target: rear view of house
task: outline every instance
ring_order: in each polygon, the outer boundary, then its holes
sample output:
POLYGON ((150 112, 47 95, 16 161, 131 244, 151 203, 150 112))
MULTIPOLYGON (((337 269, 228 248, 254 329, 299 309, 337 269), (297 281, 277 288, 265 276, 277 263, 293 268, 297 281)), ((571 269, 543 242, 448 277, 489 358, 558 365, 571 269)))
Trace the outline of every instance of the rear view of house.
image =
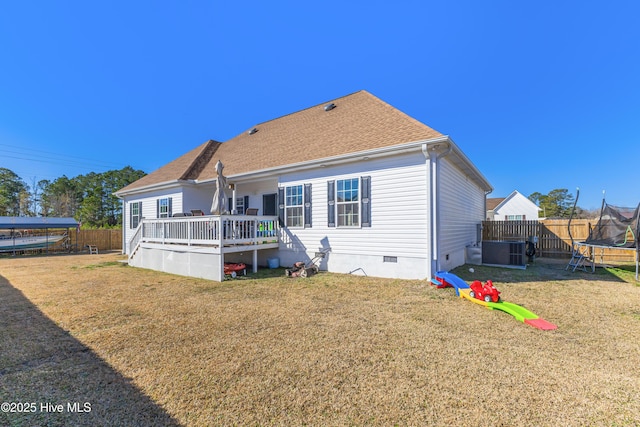
POLYGON ((450 138, 419 122, 365 91, 361 91, 256 125, 223 143, 210 140, 116 193, 123 201, 124 249, 131 265, 222 281, 224 261, 241 261, 258 266, 276 258, 285 266, 312 258, 319 251, 327 252, 320 265, 322 270, 385 277, 425 279, 438 270, 449 269, 465 263, 465 247, 479 242, 480 225, 485 216, 485 195, 492 190, 490 184, 450 138), (209 215, 217 180, 215 165, 222 162, 231 215, 209 215))

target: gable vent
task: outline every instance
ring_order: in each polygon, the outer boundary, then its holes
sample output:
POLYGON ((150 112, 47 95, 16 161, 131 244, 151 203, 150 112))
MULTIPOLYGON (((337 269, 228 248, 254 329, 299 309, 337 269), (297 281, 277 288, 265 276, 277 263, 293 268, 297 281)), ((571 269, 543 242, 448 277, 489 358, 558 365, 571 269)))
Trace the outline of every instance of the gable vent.
POLYGON ((256 128, 251 129, 249 132, 248 130, 248 135, 252 135, 256 133, 257 131, 258 133, 258 129, 256 128))
POLYGON ((336 106, 334 103, 331 103, 326 105, 325 104, 324 109, 325 111, 329 111, 337 107, 336 106))

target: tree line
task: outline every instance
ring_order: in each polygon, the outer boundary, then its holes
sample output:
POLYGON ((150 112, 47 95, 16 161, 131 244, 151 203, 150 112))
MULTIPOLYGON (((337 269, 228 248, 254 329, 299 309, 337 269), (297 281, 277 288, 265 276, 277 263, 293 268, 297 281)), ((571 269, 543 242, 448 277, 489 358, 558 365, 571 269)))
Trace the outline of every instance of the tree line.
POLYGON ((64 175, 52 181, 48 180, 42 180, 28 184, 14 172, 6 168, 0 168, 0 216, 32 216, 55 217, 73 217, 86 228, 117 228, 122 226, 122 203, 113 193, 147 174, 143 171, 127 166, 119 170, 112 170, 100 173, 91 173, 70 178, 64 175))
MULTIPOLYGON (((70 178, 63 176, 52 181, 40 180, 29 185, 14 172, 6 168, 0 168, 0 216, 25 216, 72 217, 88 228, 117 228, 122 226, 122 203, 113 193, 146 175, 142 170, 134 170, 130 165, 118 170, 112 170, 100 173, 91 173, 70 178)), ((568 218, 571 214, 575 200, 573 195, 566 189, 555 189, 546 194, 534 192, 528 198, 541 208, 539 216, 549 218, 568 218)), ((576 207, 574 218, 585 218, 597 216, 599 212, 593 212, 576 207)))
MULTIPOLYGON (((570 218, 575 202, 574 196, 566 189, 555 189, 546 194, 536 192, 532 193, 528 198, 537 205, 541 209, 539 213, 540 217, 547 218, 570 218)), ((574 218, 596 218, 599 214, 599 210, 586 210, 575 205, 574 218)))

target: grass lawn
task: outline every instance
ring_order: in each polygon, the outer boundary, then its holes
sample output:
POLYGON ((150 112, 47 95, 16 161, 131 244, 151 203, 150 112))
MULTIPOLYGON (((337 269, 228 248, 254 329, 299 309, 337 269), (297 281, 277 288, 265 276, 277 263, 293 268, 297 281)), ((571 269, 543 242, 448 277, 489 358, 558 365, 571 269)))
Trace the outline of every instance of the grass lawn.
POLYGON ((16 426, 237 425, 314 425, 625 426, 638 425, 640 418, 640 289, 629 270, 600 270, 595 274, 565 272, 564 264, 539 261, 525 271, 474 266, 474 274, 465 266, 453 271, 467 281, 492 279, 506 301, 522 305, 558 327, 555 331, 542 331, 519 322, 504 312, 492 311, 456 297, 452 289, 435 289, 425 281, 407 281, 322 273, 307 279, 287 279, 281 270, 263 270, 257 278, 244 278, 217 283, 131 268, 119 262, 121 254, 0 258, 0 403, 0 425, 16 426))

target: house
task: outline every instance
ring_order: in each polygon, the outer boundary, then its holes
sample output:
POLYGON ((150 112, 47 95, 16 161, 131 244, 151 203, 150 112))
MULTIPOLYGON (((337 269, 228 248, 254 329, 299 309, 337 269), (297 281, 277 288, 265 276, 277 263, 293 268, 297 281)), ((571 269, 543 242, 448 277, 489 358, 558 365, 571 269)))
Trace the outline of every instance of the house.
POLYGON ((487 210, 486 219, 498 221, 511 220, 538 220, 540 208, 533 202, 516 190, 514 190, 510 195, 505 198, 487 198, 487 210))
POLYGON ((362 274, 380 277, 426 279, 438 270, 447 270, 465 263, 465 247, 480 242, 480 226, 486 211, 485 196, 493 187, 450 138, 412 118, 366 91, 355 93, 259 124, 223 143, 210 140, 115 193, 123 202, 123 250, 129 257, 130 265, 222 281, 224 262, 245 262, 254 266, 280 263, 284 266, 312 259, 316 253, 327 252, 319 267, 330 272, 362 274), (209 214, 216 187, 216 163, 222 162, 233 215, 190 215, 193 210, 209 214), (246 215, 248 207, 255 215, 246 215))

